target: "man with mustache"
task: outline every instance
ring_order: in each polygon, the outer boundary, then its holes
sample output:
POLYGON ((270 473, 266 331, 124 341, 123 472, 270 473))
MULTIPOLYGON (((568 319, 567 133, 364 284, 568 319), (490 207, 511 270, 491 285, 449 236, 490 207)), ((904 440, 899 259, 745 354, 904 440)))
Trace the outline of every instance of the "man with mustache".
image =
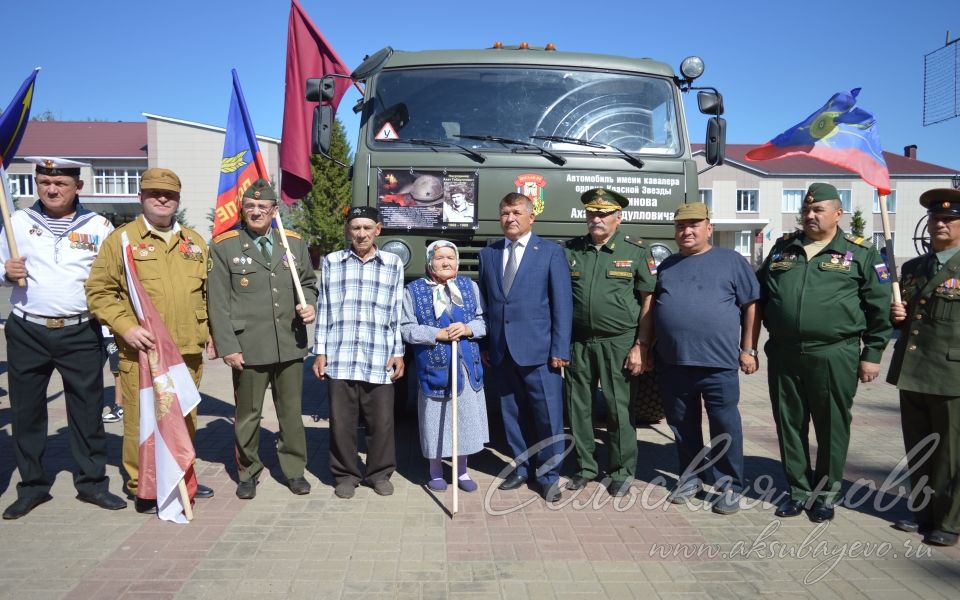
POLYGON ((858 382, 867 383, 878 377, 881 357, 891 334, 889 316, 891 292, 890 273, 876 249, 862 239, 843 232, 838 225, 843 212, 836 187, 827 183, 812 183, 801 207, 803 231, 786 234, 777 242, 759 271, 762 315, 770 336, 765 348, 769 369, 769 389, 784 468, 791 496, 779 505, 776 517, 796 517, 806 508, 811 521, 820 523, 834 518, 834 505, 839 495, 850 435, 851 409, 858 382), (811 419, 817 439, 816 465, 810 465, 808 432, 811 419))

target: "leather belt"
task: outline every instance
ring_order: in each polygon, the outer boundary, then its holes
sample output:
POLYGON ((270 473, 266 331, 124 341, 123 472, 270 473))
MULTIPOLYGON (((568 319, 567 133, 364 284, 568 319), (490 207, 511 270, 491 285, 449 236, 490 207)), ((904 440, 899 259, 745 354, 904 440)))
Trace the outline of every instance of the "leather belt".
POLYGON ((49 317, 31 314, 14 307, 12 313, 29 322, 39 324, 51 329, 55 329, 62 328, 66 326, 78 325, 90 320, 90 314, 88 310, 78 315, 63 317, 49 317))

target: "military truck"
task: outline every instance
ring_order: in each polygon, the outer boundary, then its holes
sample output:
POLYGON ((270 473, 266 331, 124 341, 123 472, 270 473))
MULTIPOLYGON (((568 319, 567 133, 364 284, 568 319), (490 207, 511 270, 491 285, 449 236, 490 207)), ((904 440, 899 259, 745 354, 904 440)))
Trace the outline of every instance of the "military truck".
MULTIPOLYGON (((525 43, 510 47, 497 43, 488 49, 405 52, 386 48, 368 57, 350 76, 365 83, 364 97, 355 107, 362 115, 352 171, 352 204, 378 207, 384 224, 379 248, 402 257, 408 280, 424 275, 426 245, 437 239, 450 239, 460 247, 461 274, 476 276, 479 249, 501 236, 498 202, 508 192, 524 193, 534 202, 537 235, 562 243, 586 232, 584 211, 578 197, 585 191, 599 186, 614 190, 630 199, 621 225, 627 234, 644 240, 658 263, 674 251, 672 216, 680 203, 698 201, 697 167, 692 157, 681 93, 697 89, 699 111, 709 115, 705 157, 711 166, 722 163, 725 128, 721 95, 715 89, 692 86, 704 69, 699 57, 684 59, 678 76, 670 66, 654 60, 557 51, 551 44, 536 49, 525 43)), ((333 123, 334 76, 307 81, 307 100, 320 103, 315 110, 312 136, 314 153, 327 155, 333 123)))

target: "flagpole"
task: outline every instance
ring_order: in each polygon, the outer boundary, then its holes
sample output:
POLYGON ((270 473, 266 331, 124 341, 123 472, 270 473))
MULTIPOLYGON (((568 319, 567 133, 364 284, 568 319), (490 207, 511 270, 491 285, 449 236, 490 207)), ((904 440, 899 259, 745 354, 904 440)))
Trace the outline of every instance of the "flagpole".
POLYGON ((891 278, 893 298, 894 303, 899 305, 902 301, 901 297, 892 237, 887 205, 887 195, 881 195, 878 191, 879 205, 880 203, 882 225, 884 234, 888 268, 891 278))
POLYGON ((457 340, 451 341, 451 360, 452 364, 451 375, 451 381, 452 401, 451 408, 452 430, 452 468, 453 504, 451 517, 457 513, 459 509, 459 502, 458 445, 458 419, 457 402, 458 390, 457 377, 459 369, 458 346, 457 340))
POLYGON ((301 306, 305 306, 306 303, 299 277, 296 261, 290 249, 285 230, 283 226, 278 210, 274 218, 276 221, 277 227, 285 253, 290 270, 294 285, 297 294, 298 302, 301 306))
MULTIPOLYGON (((11 259, 18 259, 19 255, 16 243, 14 232, 12 227, 5 182, 0 185, 0 212, 2 212, 2 220, 7 239, 11 259)), ((22 278, 17 280, 18 287, 26 287, 26 280, 22 278)), ((0 173, 5 181, 6 178, 5 172, 0 164, 0 173)))
POLYGON ((184 508, 184 514, 188 522, 193 520, 193 512, 185 479, 182 476, 178 484, 181 501, 184 508))

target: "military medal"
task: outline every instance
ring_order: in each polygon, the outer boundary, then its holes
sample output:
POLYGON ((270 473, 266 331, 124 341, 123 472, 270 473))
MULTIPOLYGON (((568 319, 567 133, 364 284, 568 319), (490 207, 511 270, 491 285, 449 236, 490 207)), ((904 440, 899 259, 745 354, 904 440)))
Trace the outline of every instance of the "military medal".
POLYGON ((849 266, 850 262, 853 260, 854 256, 852 251, 847 251, 844 256, 843 265, 845 266, 849 266))
POLYGON ((839 264, 840 262, 838 255, 834 254, 831 259, 830 262, 833 264, 839 264))
POLYGON ((247 287, 249 284, 249 279, 245 277, 241 277, 239 281, 240 286, 243 287, 247 287))
POLYGON ((240 262, 240 258, 238 257, 233 257, 232 262, 233 264, 238 265, 240 262))
POLYGON ((40 236, 42 235, 42 231, 38 225, 34 224, 30 230, 29 229, 29 234, 33 235, 40 236))
POLYGON ((632 266, 632 260, 615 260, 614 262, 614 266, 620 268, 628 268, 632 266))

